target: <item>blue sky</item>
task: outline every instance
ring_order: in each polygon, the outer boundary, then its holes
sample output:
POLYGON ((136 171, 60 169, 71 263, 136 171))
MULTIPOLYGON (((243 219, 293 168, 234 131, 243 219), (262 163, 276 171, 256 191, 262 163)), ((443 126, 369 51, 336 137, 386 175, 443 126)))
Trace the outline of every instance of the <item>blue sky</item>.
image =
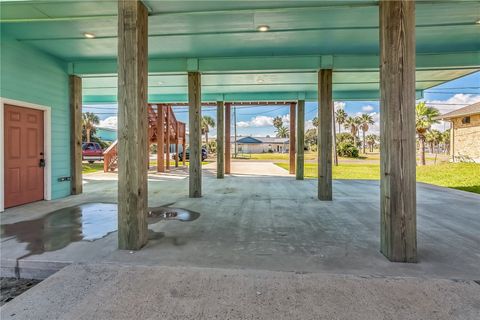
MULTIPOLYGON (((467 76, 448 82, 425 91, 424 99, 428 104, 437 108, 444 113, 460 108, 466 105, 480 101, 480 71, 467 76)), ((288 125, 289 118, 289 106, 240 106, 236 107, 237 119, 237 134, 244 136, 248 135, 257 136, 275 135, 272 123, 273 118, 280 115, 288 125)), ((353 116, 363 113, 367 113, 371 114, 376 122, 372 127, 372 132, 378 133, 379 101, 338 101, 335 105, 342 107, 348 114, 353 116)), ((101 120, 104 120, 103 125, 109 125, 116 126, 116 105, 103 106, 84 106, 84 111, 92 111, 98 114, 101 120)), ((316 114, 317 106, 317 102, 306 102, 306 129, 311 125, 311 121, 316 114)), ((177 120, 188 123, 188 118, 187 107, 178 107, 174 109, 177 120)), ((208 115, 215 119, 216 117, 216 107, 205 107, 201 110, 203 115, 208 115)), ((441 130, 448 128, 448 124, 442 124, 435 126, 441 130)), ((212 136, 215 136, 215 130, 212 130, 212 136)))

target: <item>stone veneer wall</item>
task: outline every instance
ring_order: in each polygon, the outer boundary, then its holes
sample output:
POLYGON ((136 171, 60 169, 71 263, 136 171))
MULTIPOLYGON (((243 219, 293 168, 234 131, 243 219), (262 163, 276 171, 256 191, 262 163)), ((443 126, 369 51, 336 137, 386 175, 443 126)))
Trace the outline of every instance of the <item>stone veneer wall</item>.
POLYGON ((454 130, 452 139, 453 145, 451 149, 454 153, 455 161, 459 161, 463 157, 467 157, 476 162, 480 164, 480 114, 475 115, 470 115, 470 124, 462 124, 463 117, 460 117, 452 119, 453 126, 454 130))

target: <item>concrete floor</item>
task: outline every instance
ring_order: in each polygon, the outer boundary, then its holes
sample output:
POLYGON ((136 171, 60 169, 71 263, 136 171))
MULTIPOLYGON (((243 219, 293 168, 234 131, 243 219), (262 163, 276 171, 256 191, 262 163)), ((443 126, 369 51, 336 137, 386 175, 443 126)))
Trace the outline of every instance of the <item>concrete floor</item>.
MULTIPOLYGON (((163 221, 151 226, 154 231, 163 233, 159 239, 150 241, 146 247, 137 252, 117 251, 117 232, 95 241, 80 241, 69 244, 62 249, 29 256, 20 260, 18 265, 23 276, 44 277, 72 262, 104 262, 156 266, 184 266, 328 273, 382 276, 406 276, 474 280, 480 279, 480 210, 480 195, 418 183, 418 264, 391 263, 379 253, 379 186, 377 181, 334 180, 334 202, 323 202, 316 200, 316 180, 296 181, 293 177, 251 176, 228 176, 222 180, 217 180, 208 171, 204 171, 203 198, 188 199, 188 181, 181 169, 169 175, 151 175, 149 181, 149 206, 157 206, 174 203, 173 207, 187 208, 201 213, 200 219, 191 222, 163 221)), ((106 178, 104 173, 85 176, 84 194, 54 201, 37 203, 9 209, 2 214, 2 225, 40 217, 56 209, 86 202, 116 202, 116 183, 114 174, 107 174, 112 180, 95 180, 106 178)), ((14 239, 2 239, 1 274, 12 275, 18 258, 30 253, 26 243, 19 243, 14 239)))
POLYGON ((88 265, 70 265, 10 302, 0 309, 2 319, 28 320, 41 319, 192 319, 270 319, 378 320, 393 319, 409 320, 426 319, 448 320, 457 319, 475 320, 480 318, 480 286, 473 282, 408 278, 385 278, 275 272, 200 268, 125 266, 114 264, 88 265))

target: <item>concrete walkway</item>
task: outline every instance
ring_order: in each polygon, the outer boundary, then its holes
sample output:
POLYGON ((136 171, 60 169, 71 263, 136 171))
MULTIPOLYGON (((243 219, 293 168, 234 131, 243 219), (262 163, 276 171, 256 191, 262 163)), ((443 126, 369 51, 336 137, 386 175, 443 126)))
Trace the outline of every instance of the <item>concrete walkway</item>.
POLYGON ((306 320, 310 319, 365 320, 388 319, 415 320, 419 319, 440 320, 462 319, 469 320, 480 319, 480 286, 472 281, 462 281, 404 278, 382 278, 276 272, 216 269, 126 266, 115 264, 97 265, 73 265, 64 269, 2 307, 1 318, 14 320, 55 319, 207 319, 297 319, 306 320))
MULTIPOLYGON (((259 161, 237 161, 233 160, 231 164, 231 174, 235 176, 245 175, 246 176, 291 176, 286 170, 277 166, 273 162, 259 161)), ((203 166, 203 170, 204 169, 213 173, 216 172, 216 161, 203 166)))

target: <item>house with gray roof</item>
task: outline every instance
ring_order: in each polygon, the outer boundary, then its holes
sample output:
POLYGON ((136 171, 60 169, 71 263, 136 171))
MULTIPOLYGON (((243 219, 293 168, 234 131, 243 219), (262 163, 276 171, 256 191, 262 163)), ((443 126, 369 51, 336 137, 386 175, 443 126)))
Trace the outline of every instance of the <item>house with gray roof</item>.
POLYGON ((438 119, 451 122, 450 141, 450 154, 453 162, 466 161, 471 161, 480 163, 480 102, 479 102, 445 114, 438 117, 438 119))
POLYGON ((255 153, 263 153, 270 152, 283 153, 288 152, 289 142, 289 138, 265 137, 257 137, 247 136, 245 137, 238 137, 236 141, 238 153, 248 153, 246 154, 255 153))

